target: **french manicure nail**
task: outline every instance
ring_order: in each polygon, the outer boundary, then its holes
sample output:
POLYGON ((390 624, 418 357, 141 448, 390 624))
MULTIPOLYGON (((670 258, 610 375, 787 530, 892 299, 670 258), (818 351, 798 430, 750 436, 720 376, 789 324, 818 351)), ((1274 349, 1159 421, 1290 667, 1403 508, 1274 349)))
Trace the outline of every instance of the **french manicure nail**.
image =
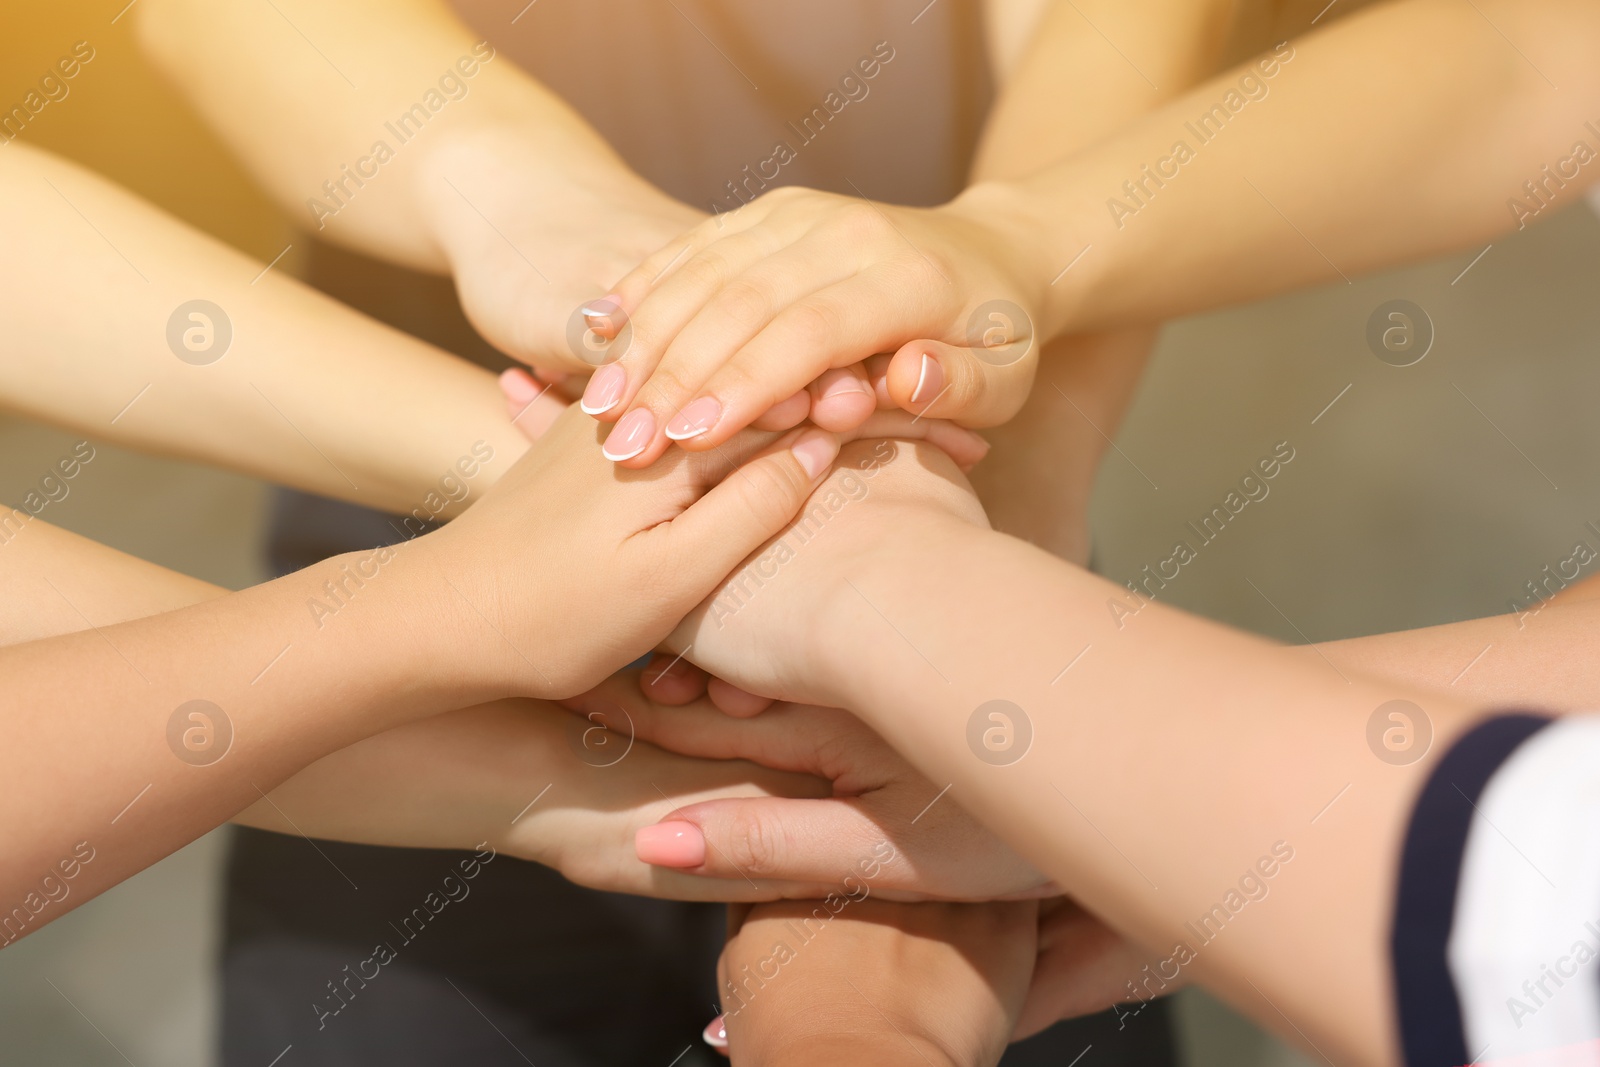
POLYGON ((938 396, 944 386, 944 374, 939 364, 929 353, 923 353, 919 370, 919 378, 910 399, 912 403, 919 403, 926 399, 930 400, 938 396))
POLYGON ((701 397, 692 401, 667 423, 665 434, 668 438, 677 441, 687 440, 701 435, 712 429, 720 417, 721 411, 720 403, 714 397, 701 397))
POLYGON ((636 855, 640 861, 656 866, 685 869, 704 865, 707 844, 701 830, 691 823, 679 820, 670 820, 638 829, 635 841, 636 855))
POLYGON ((825 399, 847 394, 856 394, 870 392, 868 386, 852 374, 841 374, 834 378, 821 390, 820 399, 825 399))
POLYGON ((604 457, 614 462, 619 462, 634 458, 642 453, 650 443, 655 433, 655 417, 648 408, 636 408, 623 417, 614 427, 604 443, 602 450, 604 457))
POLYGON ((791 450, 810 480, 814 480, 831 464, 839 449, 838 440, 833 434, 821 431, 809 431, 792 445, 791 450))
POLYGON ((620 307, 620 298, 615 294, 608 294, 601 298, 583 306, 579 310, 584 317, 590 319, 612 316, 620 307))
POLYGON ((608 411, 620 401, 626 385, 626 371, 618 364, 612 363, 599 368, 591 377, 585 389, 580 405, 581 410, 590 415, 597 415, 608 411))
POLYGON ((728 1045, 725 1022, 725 1016, 719 1015, 704 1028, 702 1035, 704 1042, 714 1048, 721 1049, 726 1049, 728 1045))

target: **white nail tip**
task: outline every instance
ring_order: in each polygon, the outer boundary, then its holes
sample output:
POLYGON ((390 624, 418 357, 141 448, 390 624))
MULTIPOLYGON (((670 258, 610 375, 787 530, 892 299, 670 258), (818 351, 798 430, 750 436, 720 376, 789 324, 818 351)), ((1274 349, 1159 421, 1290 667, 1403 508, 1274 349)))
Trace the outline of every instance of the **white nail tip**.
POLYGON ((915 388, 910 398, 913 403, 920 402, 926 380, 931 359, 925 352, 921 359, 919 370, 919 377, 915 388))
POLYGON ((682 434, 676 433, 669 429, 664 432, 665 436, 674 441, 682 441, 695 438, 709 432, 709 427, 696 429, 687 433, 682 434))
POLYGON ((624 454, 614 454, 603 447, 602 452, 603 456, 608 460, 614 462, 622 462, 636 457, 641 454, 645 449, 646 445, 642 445, 632 451, 624 454))
POLYGON ((579 406, 581 411, 592 416, 604 413, 615 407, 618 401, 615 401, 602 407, 592 408, 585 402, 580 399, 579 406))

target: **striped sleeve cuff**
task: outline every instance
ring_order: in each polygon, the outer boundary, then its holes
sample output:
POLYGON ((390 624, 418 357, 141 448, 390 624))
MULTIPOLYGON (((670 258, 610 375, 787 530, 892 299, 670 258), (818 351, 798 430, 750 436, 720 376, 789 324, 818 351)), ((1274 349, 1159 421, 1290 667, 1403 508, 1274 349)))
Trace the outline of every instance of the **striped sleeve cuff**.
POLYGON ((1411 1067, 1462 1067, 1467 1064, 1515 1064, 1519 1067, 1600 1064, 1600 876, 1600 716, 1576 716, 1556 721, 1525 714, 1507 714, 1484 721, 1458 740, 1439 762, 1417 800, 1404 844, 1391 940, 1395 992, 1405 1062, 1411 1067))

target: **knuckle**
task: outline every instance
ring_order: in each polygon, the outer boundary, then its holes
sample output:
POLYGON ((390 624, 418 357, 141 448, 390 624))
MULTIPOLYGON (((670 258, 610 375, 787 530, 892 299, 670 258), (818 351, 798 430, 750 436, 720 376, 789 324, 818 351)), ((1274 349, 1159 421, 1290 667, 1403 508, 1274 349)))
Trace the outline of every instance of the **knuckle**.
POLYGON ((684 280, 700 287, 716 288, 721 286, 727 277, 730 268, 725 254, 713 247, 704 250, 693 256, 679 269, 684 280))
POLYGON ((719 318, 724 318, 741 327, 755 327, 767 321, 772 314, 773 304, 772 295, 766 285, 743 278, 736 278, 723 287, 709 309, 719 318))
POLYGON ((808 350, 829 348, 840 333, 841 321, 838 309, 831 304, 814 299, 797 302, 785 312, 785 327, 792 335, 794 342, 808 350))
POLYGON ((727 845, 730 861, 740 872, 752 877, 775 877, 783 871, 787 846, 782 828, 760 811, 746 804, 733 816, 729 827, 730 837, 727 845))
POLYGON ((847 235, 857 239, 869 241, 883 237, 890 232, 890 227, 881 210, 874 205, 861 201, 853 201, 838 207, 836 215, 836 225, 847 235))

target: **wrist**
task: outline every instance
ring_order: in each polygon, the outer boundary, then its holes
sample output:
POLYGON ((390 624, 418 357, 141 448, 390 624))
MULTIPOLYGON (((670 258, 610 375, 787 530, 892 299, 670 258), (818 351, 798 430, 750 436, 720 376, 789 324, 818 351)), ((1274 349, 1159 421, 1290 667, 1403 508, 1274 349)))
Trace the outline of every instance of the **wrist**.
POLYGON ((1050 200, 1036 195, 1021 183, 992 180, 972 183, 942 209, 984 229, 1003 254, 1002 266, 1026 301, 1040 344, 1059 334, 1062 324, 1052 283, 1065 263, 1050 200))
POLYGON ((807 662, 812 675, 827 692, 827 704, 854 710, 871 722, 868 712, 882 688, 904 690, 908 679, 884 677, 878 669, 863 669, 863 663, 885 666, 887 651, 897 655, 907 648, 906 627, 916 622, 895 611, 895 602, 905 600, 895 590, 936 588, 952 561, 962 559, 992 532, 949 514, 919 507, 906 510, 903 522, 889 516, 883 529, 906 531, 911 535, 876 538, 871 550, 856 557, 831 585, 818 614, 820 624, 806 628, 807 662))

